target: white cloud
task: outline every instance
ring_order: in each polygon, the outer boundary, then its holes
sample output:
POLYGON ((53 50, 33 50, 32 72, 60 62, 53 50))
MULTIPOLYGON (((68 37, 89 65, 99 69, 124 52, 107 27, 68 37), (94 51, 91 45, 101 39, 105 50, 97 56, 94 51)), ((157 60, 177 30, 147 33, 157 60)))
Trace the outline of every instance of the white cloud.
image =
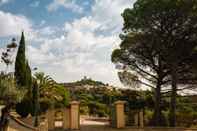
MULTIPOLYGON (((39 70, 51 75, 55 79, 60 82, 67 81, 73 81, 81 78, 85 75, 93 78, 94 79, 103 81, 111 84, 120 85, 116 71, 110 59, 112 51, 120 43, 119 34, 123 25, 123 21, 120 15, 126 7, 131 7, 129 6, 133 4, 128 0, 95 0, 94 4, 89 15, 81 18, 78 18, 70 22, 65 22, 64 31, 65 33, 58 37, 52 37, 60 31, 55 28, 46 26, 42 27, 45 23, 44 21, 40 29, 32 30, 31 23, 25 17, 19 16, 13 16, 13 15, 4 13, 4 17, 9 21, 16 17, 22 19, 23 17, 25 22, 26 28, 33 32, 32 38, 30 39, 31 43, 40 43, 36 45, 32 44, 28 45, 28 52, 29 60, 33 67, 38 67, 39 70)), ((75 1, 67 0, 55 0, 48 7, 49 11, 56 10, 61 4, 66 8, 72 8, 66 4, 71 3, 76 4, 75 1)), ((11 33, 6 33, 6 30, 2 31, 0 29, 0 37, 3 33, 4 36, 11 33)), ((4 27, 8 26, 11 27, 9 23, 7 26, 4 21, 4 27)), ((0 26, 2 25, 1 22, 1 12, 0 15, 0 26)), ((22 21, 17 23, 23 23, 22 21)), ((18 28, 14 30, 18 30, 18 28)))
POLYGON ((44 27, 40 29, 39 28, 39 33, 42 35, 54 35, 52 34, 56 33, 57 28, 49 26, 45 26, 47 27, 44 27))
MULTIPOLYGON (((49 59, 50 65, 42 69, 50 74, 60 81, 69 81, 79 79, 83 76, 86 75, 98 80, 100 80, 118 85, 120 85, 116 71, 113 64, 111 62, 110 57, 113 49, 116 48, 120 41, 118 37, 122 27, 123 23, 121 16, 121 14, 125 8, 133 4, 127 0, 120 0, 116 1, 112 0, 96 0, 92 8, 90 15, 82 17, 83 18, 76 19, 71 22, 65 22, 65 26, 64 28, 66 35, 53 39, 49 39, 44 41, 40 48, 40 56, 45 55, 46 59, 49 59), (54 60, 48 58, 50 52, 53 52, 54 56, 56 56, 54 60)), ((63 4, 66 1, 58 1, 63 4)))
POLYGON ((56 59, 56 58, 52 53, 48 52, 49 53, 41 52, 43 51, 39 49, 30 45, 29 45, 27 49, 28 54, 28 58, 29 58, 31 63, 35 65, 36 63, 36 65, 43 64, 48 64, 56 59))
POLYGON ((0 12, 0 37, 2 37, 16 35, 20 34, 23 29, 26 32, 31 32, 32 30, 32 25, 30 21, 24 16, 20 15, 13 15, 13 14, 1 11, 0 12))
POLYGON ((94 20, 102 24, 103 25, 103 29, 106 29, 108 32, 113 33, 119 33, 123 24, 122 17, 121 19, 121 14, 124 10, 125 8, 130 7, 131 7, 135 0, 95 0, 95 3, 93 7, 92 5, 92 16, 94 20))
POLYGON ((96 30, 96 29, 100 28, 101 24, 96 21, 93 20, 91 16, 87 17, 83 17, 80 19, 78 19, 74 21, 71 23, 65 23, 65 30, 69 32, 73 30, 74 29, 80 30, 80 31, 84 32, 91 31, 91 32, 96 30))
POLYGON ((83 12, 83 8, 79 6, 76 2, 76 0, 52 0, 54 1, 47 6, 48 11, 55 11, 60 7, 64 7, 66 9, 72 10, 74 12, 78 13, 82 13, 83 12))
POLYGON ((12 0, 0 0, 0 5, 2 5, 10 2, 12 0))

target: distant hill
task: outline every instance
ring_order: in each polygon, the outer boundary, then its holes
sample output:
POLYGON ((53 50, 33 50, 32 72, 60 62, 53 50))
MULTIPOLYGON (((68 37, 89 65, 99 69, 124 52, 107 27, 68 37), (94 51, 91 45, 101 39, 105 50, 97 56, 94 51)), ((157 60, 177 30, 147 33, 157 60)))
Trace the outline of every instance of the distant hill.
POLYGON ((110 87, 108 88, 112 87, 108 85, 110 84, 106 84, 100 81, 97 81, 92 79, 85 76, 85 77, 78 81, 66 83, 63 83, 66 88, 73 88, 77 89, 75 88, 79 89, 84 88, 89 89, 90 88, 105 87, 110 87))
POLYGON ((76 81, 75 84, 78 85, 87 85, 98 86, 102 86, 107 85, 102 82, 93 80, 90 78, 85 77, 79 81, 76 81))

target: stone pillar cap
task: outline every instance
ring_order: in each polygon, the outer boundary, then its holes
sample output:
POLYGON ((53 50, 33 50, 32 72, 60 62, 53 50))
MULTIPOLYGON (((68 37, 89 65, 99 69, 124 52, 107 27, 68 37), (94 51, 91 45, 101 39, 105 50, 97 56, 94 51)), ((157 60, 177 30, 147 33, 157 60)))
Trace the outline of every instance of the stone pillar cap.
POLYGON ((127 102, 125 101, 119 101, 121 100, 117 101, 113 104, 125 104, 127 102))
POLYGON ((71 101, 70 104, 73 105, 79 105, 81 103, 77 101, 71 101))

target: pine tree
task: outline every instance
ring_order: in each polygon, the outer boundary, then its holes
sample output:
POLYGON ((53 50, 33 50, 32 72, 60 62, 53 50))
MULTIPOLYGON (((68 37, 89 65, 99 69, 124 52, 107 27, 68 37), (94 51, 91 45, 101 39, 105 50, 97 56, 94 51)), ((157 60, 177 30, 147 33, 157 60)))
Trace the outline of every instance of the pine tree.
POLYGON ((196 88, 196 73, 190 69, 195 68, 192 63, 196 63, 196 54, 193 54, 197 46, 197 28, 196 24, 197 14, 197 1, 193 0, 192 1, 184 0, 137 0, 133 7, 134 8, 126 9, 122 15, 124 21, 123 34, 119 35, 122 40, 121 44, 119 48, 113 51, 112 58, 112 62, 118 65, 123 65, 122 71, 126 70, 128 72, 138 76, 143 79, 132 79, 153 89, 155 94, 155 114, 154 125, 161 126, 162 121, 161 116, 162 110, 161 105, 162 95, 170 92, 165 88, 171 85, 172 89, 170 90, 171 96, 169 119, 170 126, 176 126, 176 99, 178 91, 190 88, 196 88))

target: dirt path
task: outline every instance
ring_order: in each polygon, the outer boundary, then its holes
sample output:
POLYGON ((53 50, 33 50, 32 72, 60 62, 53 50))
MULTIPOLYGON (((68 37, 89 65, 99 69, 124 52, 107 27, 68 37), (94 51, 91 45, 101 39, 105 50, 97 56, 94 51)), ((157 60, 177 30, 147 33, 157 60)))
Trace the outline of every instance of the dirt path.
POLYGON ((107 121, 101 121, 88 119, 83 119, 85 120, 81 120, 80 123, 81 126, 86 125, 109 125, 109 122, 107 121))
POLYGON ((104 118, 92 117, 84 116, 86 117, 81 117, 80 120, 80 124, 81 126, 86 125, 109 125, 109 121, 108 118, 104 118))

